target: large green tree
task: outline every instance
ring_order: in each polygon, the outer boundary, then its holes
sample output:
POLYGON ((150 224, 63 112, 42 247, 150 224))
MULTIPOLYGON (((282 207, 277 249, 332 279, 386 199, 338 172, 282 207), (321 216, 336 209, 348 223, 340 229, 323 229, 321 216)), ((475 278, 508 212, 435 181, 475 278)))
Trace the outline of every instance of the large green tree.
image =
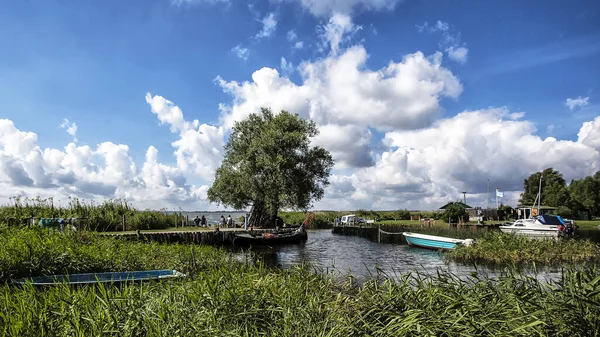
POLYGON ((238 209, 243 209, 252 205, 251 225, 274 226, 279 210, 284 208, 301 209, 305 210, 311 206, 312 201, 321 199, 324 193, 324 188, 329 185, 330 172, 334 164, 331 154, 323 148, 311 146, 310 138, 319 134, 315 122, 302 119, 298 115, 283 111, 275 115, 270 109, 262 108, 260 114, 251 114, 247 119, 236 122, 225 148, 224 160, 216 172, 214 183, 208 191, 208 200, 238 209))
POLYGON ((549 206, 558 206, 566 204, 569 202, 569 195, 565 180, 560 172, 552 168, 548 168, 543 171, 534 173, 524 180, 524 193, 522 193, 519 202, 522 205, 532 205, 534 202, 538 193, 539 187, 540 175, 542 175, 542 193, 541 204, 549 206))
POLYGON ((571 197, 571 208, 574 210, 587 212, 594 215, 600 215, 600 171, 594 176, 590 176, 577 180, 572 180, 569 186, 569 190, 571 197))

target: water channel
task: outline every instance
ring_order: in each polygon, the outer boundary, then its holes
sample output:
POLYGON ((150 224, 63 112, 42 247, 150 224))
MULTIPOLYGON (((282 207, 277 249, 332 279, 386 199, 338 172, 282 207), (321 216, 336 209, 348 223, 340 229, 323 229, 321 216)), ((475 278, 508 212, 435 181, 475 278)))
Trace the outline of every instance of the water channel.
MULTIPOLYGON (((332 272, 340 277, 350 273, 359 280, 381 273, 390 278, 395 278, 407 273, 413 273, 417 272, 423 275, 435 275, 439 271, 446 271, 460 277, 470 276, 475 273, 494 277, 501 274, 502 270, 445 261, 442 252, 413 247, 403 244, 395 244, 377 243, 361 237, 333 234, 331 230, 310 230, 308 234, 308 240, 302 244, 285 245, 276 247, 252 248, 255 253, 253 261, 259 260, 270 267, 288 268, 295 264, 306 262, 316 267, 322 272, 332 272)), ((539 268, 535 270, 523 270, 527 274, 535 276, 540 279, 560 279, 561 269, 539 268)), ((238 252, 239 258, 248 258, 248 255, 238 252)))

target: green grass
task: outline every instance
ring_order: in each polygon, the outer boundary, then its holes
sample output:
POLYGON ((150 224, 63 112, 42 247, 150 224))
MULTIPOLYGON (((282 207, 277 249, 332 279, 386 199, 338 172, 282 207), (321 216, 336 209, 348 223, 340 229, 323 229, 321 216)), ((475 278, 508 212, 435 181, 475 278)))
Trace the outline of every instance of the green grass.
POLYGON ((599 229, 600 227, 600 220, 593 220, 589 221, 583 220, 575 220, 575 222, 579 229, 599 229))
POLYGON ((563 239, 559 240, 545 239, 533 239, 525 236, 495 232, 491 232, 476 240, 475 244, 470 246, 460 246, 446 254, 445 258, 464 263, 483 263, 487 265, 529 265, 533 264, 550 266, 555 265, 576 264, 588 262, 600 262, 600 245, 587 240, 563 239))
POLYGON ((8 336, 591 336, 600 334, 600 278, 595 267, 589 267, 565 270, 562 281, 548 284, 513 272, 496 279, 475 276, 461 279, 448 273, 427 277, 416 274, 407 274, 395 280, 375 278, 358 285, 351 277, 340 280, 314 273, 308 266, 299 266, 286 270, 270 269, 237 261, 224 252, 213 248, 174 244, 170 245, 127 241, 95 235, 24 229, 9 229, 2 232, 0 246, 1 271, 3 276, 28 273, 37 274, 135 268, 174 268, 189 273, 185 279, 150 282, 140 285, 128 284, 119 287, 110 285, 69 287, 65 285, 37 289, 31 286, 0 285, 0 334, 8 336), (189 253, 195 249, 196 267, 189 253))
POLYGON ((192 272, 192 248, 196 256, 203 256, 196 261, 195 268, 202 268, 209 264, 235 263, 231 256, 207 246, 164 245, 152 242, 129 241, 123 238, 110 237, 91 232, 73 232, 67 231, 61 233, 51 229, 43 229, 39 228, 29 229, 8 228, 4 227, 0 231, 0 282, 20 277, 70 273, 159 269, 176 269, 183 272, 192 272))

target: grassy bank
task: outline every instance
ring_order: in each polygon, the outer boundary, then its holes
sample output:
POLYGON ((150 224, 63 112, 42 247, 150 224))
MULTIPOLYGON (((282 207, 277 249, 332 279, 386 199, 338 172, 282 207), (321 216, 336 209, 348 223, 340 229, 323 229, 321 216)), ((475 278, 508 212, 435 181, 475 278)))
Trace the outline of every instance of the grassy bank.
POLYGON ((67 231, 60 233, 54 230, 37 228, 31 229, 8 228, 4 227, 0 231, 0 283, 18 277, 71 273, 157 269, 176 269, 183 272, 193 272, 195 268, 204 268, 208 265, 225 264, 234 264, 233 258, 225 253, 206 246, 164 245, 152 242, 127 241, 121 238, 109 237, 90 232, 75 232, 67 231), (192 258, 192 248, 196 256, 203 256, 193 263, 192 258))
POLYGON ((578 228, 581 229, 600 229, 600 220, 592 220, 588 221, 584 220, 575 220, 575 222, 578 228))
POLYGON ((78 225, 95 231, 111 231, 123 229, 123 219, 125 218, 126 228, 130 230, 143 229, 163 229, 177 225, 177 215, 173 213, 168 214, 164 211, 138 210, 124 200, 117 199, 113 200, 106 200, 101 203, 89 202, 75 198, 70 199, 66 205, 56 204, 53 199, 29 198, 22 198, 16 197, 11 199, 12 203, 0 206, 0 221, 12 225, 27 225, 31 223, 30 219, 35 217, 36 223, 41 218, 77 218, 78 225))
POLYGON ((541 239, 533 239, 518 235, 514 235, 496 232, 490 232, 476 240, 475 244, 467 247, 463 246, 447 253, 444 257, 462 263, 484 263, 488 265, 524 265, 528 264, 549 265, 561 265, 573 263, 600 262, 600 246, 588 240, 579 240, 567 239, 563 240, 541 239))
POLYGON ((473 336, 491 335, 514 336, 587 336, 600 332, 600 282, 595 268, 564 272, 564 279, 555 284, 546 284, 518 274, 510 274, 497 280, 473 277, 461 280, 445 272, 430 278, 407 274, 395 282, 388 280, 370 280, 360 286, 348 279, 344 282, 337 281, 327 275, 317 275, 304 266, 283 271, 273 270, 234 261, 225 253, 209 247, 195 250, 196 268, 190 256, 191 246, 128 242, 94 235, 64 234, 39 230, 12 230, 3 230, 0 248, 1 270, 4 276, 11 274, 65 272, 136 268, 175 268, 190 274, 186 279, 165 281, 118 287, 113 286, 51 287, 41 290, 28 286, 0 285, 0 331, 5 336, 96 336, 100 335, 135 336, 392 336, 406 335, 473 336), (14 256, 15 250, 26 252, 14 256))

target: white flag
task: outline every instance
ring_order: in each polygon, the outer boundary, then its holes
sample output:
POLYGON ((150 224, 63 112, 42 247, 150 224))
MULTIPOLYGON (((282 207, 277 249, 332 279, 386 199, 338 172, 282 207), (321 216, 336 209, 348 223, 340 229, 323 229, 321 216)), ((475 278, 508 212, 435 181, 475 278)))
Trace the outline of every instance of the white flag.
POLYGON ((496 196, 500 198, 503 198, 503 192, 500 192, 497 188, 496 192, 496 196))

